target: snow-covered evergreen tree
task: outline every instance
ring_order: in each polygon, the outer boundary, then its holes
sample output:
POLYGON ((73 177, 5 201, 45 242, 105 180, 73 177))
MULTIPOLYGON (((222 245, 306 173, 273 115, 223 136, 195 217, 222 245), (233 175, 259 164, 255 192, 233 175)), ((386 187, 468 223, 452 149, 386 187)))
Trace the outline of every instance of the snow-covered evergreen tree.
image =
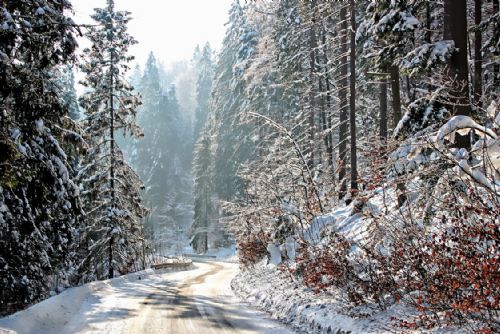
POLYGON ((85 61, 81 67, 86 76, 82 83, 90 90, 81 97, 81 105, 85 112, 85 133, 89 146, 80 171, 80 178, 86 213, 86 224, 81 237, 81 251, 84 256, 79 268, 83 281, 114 276, 116 272, 125 273, 138 258, 144 246, 142 221, 146 213, 141 197, 142 181, 124 159, 123 155, 115 140, 116 133, 119 129, 125 134, 141 136, 143 131, 135 124, 136 110, 140 103, 139 97, 133 93, 133 88, 127 81, 128 62, 134 59, 128 55, 128 48, 137 42, 127 33, 127 24, 130 19, 130 13, 115 10, 113 0, 107 0, 107 7, 96 9, 92 17, 97 24, 89 28, 86 35, 92 44, 91 48, 84 50, 85 61))
POLYGON ((252 143, 250 136, 250 128, 244 124, 239 109, 244 102, 245 94, 245 84, 242 78, 245 70, 249 65, 254 52, 254 48, 256 41, 256 30, 247 23, 245 10, 237 0, 232 5, 230 12, 230 21, 215 71, 214 94, 210 111, 214 114, 211 131, 218 137, 214 155, 215 173, 215 190, 219 200, 231 200, 242 194, 243 186, 237 175, 238 166, 250 156, 252 143))
POLYGON ((53 277, 64 278, 71 274, 76 240, 81 214, 78 188, 73 181, 73 173, 60 141, 73 138, 65 128, 65 119, 69 114, 68 106, 60 99, 59 92, 52 83, 52 73, 56 68, 74 60, 74 51, 76 47, 74 23, 65 13, 72 8, 69 1, 52 0, 22 1, 4 1, 0 6, 0 203, 0 314, 11 312, 46 297, 53 277))
POLYGON ((57 87, 59 94, 63 101, 69 110, 69 115, 72 120, 77 121, 80 119, 80 111, 78 103, 78 99, 75 86, 75 76, 72 65, 65 65, 58 68, 54 73, 57 87))
POLYGON ((213 173, 212 142, 207 130, 201 134, 201 135, 195 147, 193 166, 194 184, 195 182, 194 193, 194 210, 193 223, 191 229, 191 244, 194 250, 199 253, 205 253, 208 249, 208 239, 209 229, 212 224, 212 218, 214 217, 213 188, 213 183, 212 179, 213 173))
MULTIPOLYGON (((214 73, 213 52, 208 42, 203 49, 196 65, 198 74, 196 85, 196 97, 197 107, 195 113, 195 124, 194 131, 196 137, 201 132, 206 123, 209 107, 210 95, 212 91, 212 84, 214 73)), ((196 53, 193 58, 197 58, 196 53)))
POLYGON ((140 94, 144 103, 137 111, 137 122, 144 132, 144 137, 132 140, 120 139, 127 160, 136 171, 144 182, 144 204, 149 210, 149 215, 145 225, 149 237, 148 241, 154 243, 156 251, 164 254, 173 250, 173 244, 185 240, 192 209, 192 190, 190 168, 192 145, 192 134, 189 117, 184 117, 181 112, 175 85, 164 86, 160 77, 170 80, 178 74, 167 73, 161 74, 162 66, 151 51, 145 64, 143 73, 136 72, 134 76, 140 78, 136 91, 140 94))

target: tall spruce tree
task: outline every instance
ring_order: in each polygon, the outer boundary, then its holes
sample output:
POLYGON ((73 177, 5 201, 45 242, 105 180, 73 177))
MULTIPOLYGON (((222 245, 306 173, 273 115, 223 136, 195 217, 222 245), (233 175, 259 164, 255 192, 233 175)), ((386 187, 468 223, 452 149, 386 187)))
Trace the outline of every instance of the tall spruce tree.
POLYGON ((195 148, 193 166, 193 173, 195 185, 194 189, 195 193, 194 211, 193 224, 191 228, 191 244, 194 250, 199 253, 205 253, 208 249, 208 239, 209 229, 213 215, 214 205, 212 201, 213 194, 212 171, 213 166, 211 138, 205 130, 201 135, 196 144, 195 148))
MULTIPOLYGON (((212 91, 212 84, 214 73, 213 52, 208 42, 204 47, 202 51, 196 66, 198 71, 198 75, 196 83, 196 97, 197 107, 195 113, 195 125, 194 130, 196 137, 201 132, 206 123, 209 107, 210 95, 212 91)), ((197 58, 196 54, 193 58, 197 58)))
POLYGON ((142 204, 140 191, 142 184, 138 176, 125 161, 122 153, 115 140, 117 129, 134 136, 140 136, 142 132, 135 123, 136 110, 140 103, 139 97, 133 93, 133 87, 126 81, 126 74, 129 69, 127 63, 133 59, 127 54, 129 47, 137 42, 127 32, 127 25, 130 19, 130 13, 115 10, 113 0, 108 0, 106 8, 96 9, 92 17, 97 25, 90 27, 86 35, 92 44, 91 48, 84 50, 85 61, 81 67, 86 76, 82 82, 89 90, 80 100, 82 107, 85 111, 85 133, 90 147, 84 159, 80 174, 86 213, 86 223, 81 240, 81 249, 85 256, 80 265, 80 272, 84 281, 93 279, 112 278, 116 272, 125 273, 138 258, 143 248, 143 235, 142 220, 147 212, 142 204))
POLYGON ((66 139, 65 120, 69 113, 68 106, 63 103, 55 86, 52 82, 52 74, 55 68, 73 60, 76 46, 74 22, 65 14, 72 8, 68 0, 53 1, 49 0, 31 1, 3 1, 0 8, 0 207, 0 315, 12 312, 47 296, 49 292, 50 276, 63 278, 71 273, 76 233, 81 217, 78 188, 73 181, 73 173, 60 141, 66 139))

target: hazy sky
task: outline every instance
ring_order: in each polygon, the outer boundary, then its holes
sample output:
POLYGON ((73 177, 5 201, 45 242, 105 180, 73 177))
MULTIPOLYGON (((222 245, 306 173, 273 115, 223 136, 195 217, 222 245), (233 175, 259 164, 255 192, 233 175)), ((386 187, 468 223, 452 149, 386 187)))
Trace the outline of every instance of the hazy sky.
MULTIPOLYGON (((167 64, 177 60, 190 59, 197 44, 204 44, 207 40, 215 49, 219 50, 226 30, 224 25, 227 21, 229 8, 232 0, 115 0, 117 10, 126 10, 132 12, 133 19, 129 24, 129 32, 140 42, 130 50, 142 67, 150 50, 153 51, 159 60, 167 64)), ((93 12, 93 8, 106 6, 106 0, 71 0, 75 13, 75 20, 79 23, 87 23, 91 22, 89 15, 93 12)))

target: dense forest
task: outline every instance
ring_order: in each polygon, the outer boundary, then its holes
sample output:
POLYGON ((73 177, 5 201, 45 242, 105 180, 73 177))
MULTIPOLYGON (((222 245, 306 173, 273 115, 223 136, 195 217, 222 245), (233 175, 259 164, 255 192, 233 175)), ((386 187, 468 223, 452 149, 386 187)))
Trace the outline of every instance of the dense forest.
MULTIPOLYGON (((322 292, 334 288, 344 292, 348 305, 373 305, 382 310, 399 301, 412 305, 423 314, 418 322, 401 325, 429 327, 444 323, 465 324, 470 320, 484 322, 484 332, 498 330, 499 292, 499 169, 500 18, 498 1, 427 1, 423 0, 373 1, 282 0, 233 2, 227 33, 217 62, 207 123, 197 141, 194 161, 196 209, 194 225, 206 229, 215 218, 225 225, 237 241, 242 266, 252 266, 264 256, 278 255, 279 266, 307 286, 322 292), (340 212, 347 212, 350 218, 340 221, 340 212)), ((196 245, 200 251, 206 250, 206 236, 196 245)))
POLYGON ((251 267, 268 256, 281 270, 316 292, 337 289, 351 308, 367 304, 380 311, 402 301, 422 313, 418 322, 400 324, 407 328, 473 324, 478 334, 499 331, 500 205, 500 140, 500 19, 499 0, 415 0, 387 1, 272 0, 233 1, 222 46, 216 53, 208 43, 195 49, 192 59, 167 67, 151 52, 145 64, 136 64, 128 49, 138 42, 127 32, 132 13, 116 10, 114 0, 109 0, 92 14, 93 24, 74 23, 69 0, 2 1, 0 13, 0 315, 9 314, 48 297, 54 291, 147 268, 154 256, 177 254, 190 246, 199 253, 236 244, 241 267, 251 267), (79 49, 77 40, 86 39, 90 46, 79 49), (85 90, 77 95, 77 81, 85 90))

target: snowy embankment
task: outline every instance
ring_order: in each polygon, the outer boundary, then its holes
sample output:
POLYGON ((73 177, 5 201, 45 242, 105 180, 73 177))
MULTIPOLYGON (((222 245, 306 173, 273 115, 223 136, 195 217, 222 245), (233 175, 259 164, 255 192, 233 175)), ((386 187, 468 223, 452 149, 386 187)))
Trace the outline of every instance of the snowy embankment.
MULTIPOLYGON (((254 306, 271 314, 271 316, 293 327, 299 332, 320 334, 324 333, 347 334, 390 333, 432 333, 436 334, 467 333, 457 328, 435 328, 431 330, 411 330, 397 325, 404 321, 409 321, 418 317, 419 313, 415 310, 398 302, 382 312, 373 305, 368 304, 355 307, 349 304, 339 290, 332 287, 325 291, 319 292, 307 287, 297 278, 278 266, 281 261, 280 249, 275 245, 268 245, 269 259, 264 259, 251 268, 243 269, 233 280, 231 284, 233 290, 238 297, 254 306)), ((321 231, 332 225, 352 242, 352 252, 356 253, 360 249, 356 246, 366 241, 370 234, 369 219, 364 219, 362 213, 354 213, 353 205, 340 208, 328 215, 316 218, 312 225, 304 231, 303 237, 310 242, 321 243, 321 231)), ((286 249, 288 257, 292 254, 294 259, 297 248, 297 244, 287 243, 286 249)), ((368 203, 365 209, 376 213, 379 209, 372 203, 368 203)))
POLYGON ((316 294, 311 290, 293 281, 271 264, 267 265, 264 260, 251 269, 240 272, 232 282, 232 288, 239 297, 252 305, 268 312, 275 318, 293 327, 297 330, 304 333, 334 333, 339 334, 346 333, 380 333, 389 332, 388 326, 376 319, 368 318, 355 318, 348 315, 343 308, 341 299, 332 294, 316 294))
POLYGON ((104 291, 128 282, 134 282, 142 279, 155 273, 154 269, 148 269, 140 272, 133 273, 109 280, 92 282, 79 287, 67 289, 60 294, 34 305, 26 310, 18 312, 11 316, 0 319, 0 328, 11 328, 21 333, 50 333, 59 328, 64 328, 73 315, 89 310, 97 297, 104 291))
POLYGON ((400 304, 394 305, 386 311, 377 312, 367 307, 361 307, 349 310, 340 296, 330 292, 317 293, 292 280, 289 276, 277 270, 275 265, 267 264, 265 260, 249 270, 241 271, 232 281, 232 289, 238 297, 251 305, 269 313, 273 317, 291 326, 299 332, 320 334, 325 333, 339 334, 424 333, 456 334, 468 332, 454 328, 436 328, 432 330, 411 330, 397 327, 396 321, 417 317, 418 313, 400 304))
POLYGON ((32 306, 25 310, 16 313, 10 316, 0 319, 0 332, 8 330, 13 330, 18 333, 27 333, 48 334, 64 332, 67 333, 76 332, 85 326, 85 315, 97 316, 99 311, 96 307, 108 293, 146 279, 153 281, 162 281, 161 274, 170 271, 179 271, 176 269, 165 269, 161 270, 147 269, 139 272, 129 274, 112 279, 101 281, 92 282, 78 287, 68 289, 59 294, 32 306))

